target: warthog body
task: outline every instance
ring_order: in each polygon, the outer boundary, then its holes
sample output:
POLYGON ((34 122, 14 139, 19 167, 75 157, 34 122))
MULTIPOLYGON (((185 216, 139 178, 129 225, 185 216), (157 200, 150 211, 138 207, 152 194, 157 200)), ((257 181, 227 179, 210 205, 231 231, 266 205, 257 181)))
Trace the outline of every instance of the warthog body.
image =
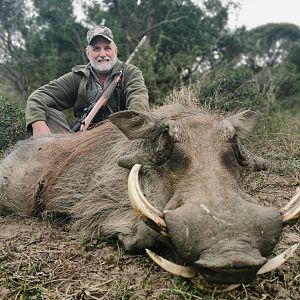
POLYGON ((0 165, 0 211, 3 215, 12 213, 24 216, 38 216, 45 213, 60 217, 65 216, 69 218, 76 228, 93 235, 118 236, 127 251, 136 252, 147 247, 157 248, 163 244, 172 249, 175 258, 186 264, 196 266, 207 280, 217 282, 242 282, 254 279, 257 270, 263 265, 279 239, 282 229, 282 218, 276 209, 261 206, 243 191, 241 184, 241 166, 251 163, 256 164, 260 161, 250 161, 240 147, 239 142, 253 126, 256 118, 254 112, 246 111, 226 117, 202 111, 198 108, 179 105, 167 105, 147 115, 131 111, 120 112, 111 116, 110 121, 83 133, 56 135, 48 138, 30 139, 19 143, 0 165), (163 210, 168 230, 168 237, 163 237, 147 226, 135 215, 128 200, 127 182, 129 171, 137 163, 142 165, 140 180, 144 194, 153 205, 159 209, 163 210))

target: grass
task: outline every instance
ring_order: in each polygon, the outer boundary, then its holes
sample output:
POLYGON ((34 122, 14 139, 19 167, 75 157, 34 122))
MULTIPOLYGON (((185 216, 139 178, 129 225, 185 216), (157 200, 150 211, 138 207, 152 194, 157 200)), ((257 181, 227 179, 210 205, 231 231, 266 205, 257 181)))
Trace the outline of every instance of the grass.
MULTIPOLYGON (((21 259, 18 263, 17 269, 13 272, 4 266, 0 264, 0 272, 1 276, 5 278, 3 282, 3 287, 9 290, 14 295, 15 299, 42 299, 42 295, 47 289, 44 287, 45 283, 36 268, 37 267, 33 262, 31 257, 21 258, 21 259)), ((13 257, 10 257, 9 261, 13 262, 14 261, 13 257)))
POLYGON ((261 116, 261 121, 246 143, 255 153, 267 159, 271 162, 271 169, 265 172, 249 174, 250 179, 257 177, 256 183, 260 178, 262 184, 271 177, 277 177, 277 180, 274 180, 274 184, 279 185, 287 184, 296 185, 300 183, 300 120, 299 115, 292 115, 288 112, 282 112, 277 114, 268 116, 261 116))

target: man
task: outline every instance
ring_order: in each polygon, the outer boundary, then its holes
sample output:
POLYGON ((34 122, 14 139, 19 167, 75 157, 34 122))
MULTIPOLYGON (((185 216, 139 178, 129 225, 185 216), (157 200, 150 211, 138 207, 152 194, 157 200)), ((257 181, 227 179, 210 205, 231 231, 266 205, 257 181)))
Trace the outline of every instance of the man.
POLYGON ((97 99, 109 85, 122 68, 124 68, 123 76, 117 87, 108 102, 107 106, 101 109, 94 119, 94 123, 101 121, 107 118, 111 113, 127 109, 145 111, 149 110, 148 93, 141 71, 135 66, 130 64, 126 65, 117 58, 117 47, 114 41, 113 35, 110 29, 104 26, 98 25, 88 31, 87 36, 87 41, 86 54, 89 60, 89 64, 76 66, 68 73, 38 89, 30 95, 27 101, 26 114, 26 125, 28 130, 32 131, 34 137, 47 136, 53 133, 69 132, 71 128, 62 110, 72 108, 75 117, 79 118, 83 113, 84 109, 97 99))

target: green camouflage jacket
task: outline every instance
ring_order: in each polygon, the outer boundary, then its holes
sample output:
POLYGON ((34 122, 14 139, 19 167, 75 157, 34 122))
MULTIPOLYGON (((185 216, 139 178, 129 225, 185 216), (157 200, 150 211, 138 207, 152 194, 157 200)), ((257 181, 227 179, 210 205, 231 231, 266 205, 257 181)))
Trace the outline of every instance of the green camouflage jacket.
MULTIPOLYGON (((96 93, 102 92, 101 86, 97 83, 90 64, 75 66, 72 71, 49 83, 41 87, 31 94, 27 100, 26 115, 26 125, 29 130, 33 122, 41 120, 46 122, 49 107, 61 110, 72 108, 74 113, 75 117, 80 117, 86 107, 95 100, 96 93)), ((111 97, 107 105, 110 112, 115 112, 121 110, 128 109, 142 111, 149 111, 148 92, 141 71, 135 66, 130 64, 126 65, 119 60, 114 67, 111 73, 106 80, 103 89, 104 91, 124 65, 124 70, 122 78, 118 86, 111 97)))

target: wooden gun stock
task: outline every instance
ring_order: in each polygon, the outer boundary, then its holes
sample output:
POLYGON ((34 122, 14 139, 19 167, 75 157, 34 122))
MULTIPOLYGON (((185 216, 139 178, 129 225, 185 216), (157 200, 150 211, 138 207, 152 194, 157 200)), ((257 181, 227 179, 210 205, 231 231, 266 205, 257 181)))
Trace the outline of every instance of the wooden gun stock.
POLYGON ((111 83, 101 96, 96 102, 94 106, 80 126, 80 131, 85 131, 93 120, 99 110, 106 105, 113 92, 117 86, 119 81, 121 80, 122 75, 123 71, 120 71, 120 74, 114 77, 113 81, 111 83))

